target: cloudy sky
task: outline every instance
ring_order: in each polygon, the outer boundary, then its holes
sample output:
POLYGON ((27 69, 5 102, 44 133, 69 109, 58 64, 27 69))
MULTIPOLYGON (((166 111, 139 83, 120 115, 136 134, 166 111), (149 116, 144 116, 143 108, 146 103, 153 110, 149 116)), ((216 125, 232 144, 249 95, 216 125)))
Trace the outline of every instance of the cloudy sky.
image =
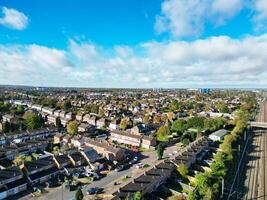
POLYGON ((173 88, 190 87, 267 87, 267 0, 261 0, 126 0, 66 0, 62 1, 48 0, 0 0, 0 84, 44 86, 105 87, 169 87, 173 88))

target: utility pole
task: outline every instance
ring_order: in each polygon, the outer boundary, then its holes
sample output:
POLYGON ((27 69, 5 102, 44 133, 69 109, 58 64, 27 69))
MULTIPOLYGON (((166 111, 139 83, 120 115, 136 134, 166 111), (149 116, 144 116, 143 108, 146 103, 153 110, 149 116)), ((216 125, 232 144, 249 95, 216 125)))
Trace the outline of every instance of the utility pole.
POLYGON ((221 200, 223 198, 224 192, 224 179, 222 179, 222 187, 221 200))

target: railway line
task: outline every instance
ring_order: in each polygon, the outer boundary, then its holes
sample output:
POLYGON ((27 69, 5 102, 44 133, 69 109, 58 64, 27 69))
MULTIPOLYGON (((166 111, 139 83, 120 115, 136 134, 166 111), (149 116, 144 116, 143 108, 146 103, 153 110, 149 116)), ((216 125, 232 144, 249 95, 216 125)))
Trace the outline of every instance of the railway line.
MULTIPOLYGON (((247 150, 247 155, 243 165, 243 174, 241 171, 241 183, 243 182, 243 185, 241 184, 238 187, 238 191, 241 191, 242 197, 236 198, 231 199, 235 199, 254 200, 252 199, 266 200, 267 198, 267 140, 267 130, 261 129, 258 130, 254 129, 249 139, 249 146, 247 150)), ((262 122, 267 122, 267 102, 264 102, 259 113, 257 121, 262 122)))

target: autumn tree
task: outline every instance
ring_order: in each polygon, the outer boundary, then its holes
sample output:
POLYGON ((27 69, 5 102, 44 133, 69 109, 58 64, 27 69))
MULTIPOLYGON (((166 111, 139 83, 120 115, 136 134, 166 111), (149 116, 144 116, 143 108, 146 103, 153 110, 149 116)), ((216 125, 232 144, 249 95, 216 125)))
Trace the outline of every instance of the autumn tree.
POLYGON ((127 120, 126 119, 122 119, 120 123, 120 128, 121 130, 125 130, 127 126, 127 120))
POLYGON ((169 127, 170 126, 161 126, 156 133, 157 140, 163 142, 165 142, 169 140, 169 136, 171 133, 169 127))
POLYGON ((73 135, 77 133, 78 131, 78 123, 75 121, 70 121, 67 125, 67 132, 71 135, 73 135))

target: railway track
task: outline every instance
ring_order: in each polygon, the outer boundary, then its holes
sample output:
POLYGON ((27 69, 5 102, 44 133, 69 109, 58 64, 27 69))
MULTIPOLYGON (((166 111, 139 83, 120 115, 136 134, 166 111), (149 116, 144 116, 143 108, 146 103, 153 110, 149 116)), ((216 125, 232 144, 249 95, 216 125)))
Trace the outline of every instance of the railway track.
MULTIPOLYGON (((244 192, 242 199, 247 200, 259 199, 260 200, 266 200, 267 198, 267 141, 267 130, 253 130, 250 140, 250 145, 248 149, 248 153, 246 161, 244 165, 245 172, 243 174, 244 180, 243 184, 244 189, 240 189, 244 192)), ((259 114, 257 118, 257 122, 267 122, 267 100, 262 106, 259 114)))
POLYGON ((247 192, 244 198, 244 199, 249 200, 253 199, 257 196, 258 180, 258 172, 259 160, 257 159, 259 156, 260 152, 259 152, 261 140, 261 133, 257 132, 255 132, 252 138, 251 137, 253 146, 252 144, 250 148, 251 152, 252 151, 248 156, 253 159, 248 163, 247 168, 246 178, 247 177, 245 184, 246 189, 247 187, 247 192), (254 149, 252 149, 253 147, 254 145, 254 149))

